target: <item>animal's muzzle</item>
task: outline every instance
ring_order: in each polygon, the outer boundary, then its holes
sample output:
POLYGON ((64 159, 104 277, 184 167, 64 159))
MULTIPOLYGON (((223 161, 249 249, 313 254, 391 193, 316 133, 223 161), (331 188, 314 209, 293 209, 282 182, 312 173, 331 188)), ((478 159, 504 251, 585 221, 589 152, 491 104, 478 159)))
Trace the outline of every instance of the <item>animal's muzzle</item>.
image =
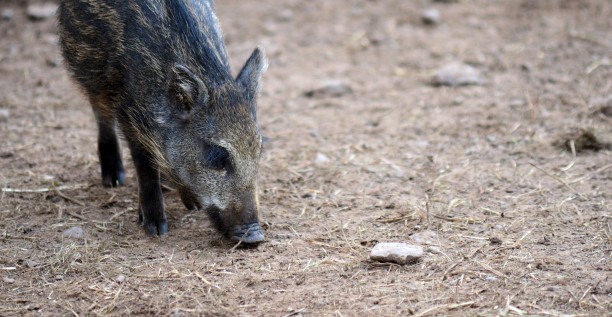
POLYGON ((236 225, 232 227, 228 235, 231 240, 247 244, 257 244, 264 241, 265 239, 263 232, 258 222, 248 224, 240 225, 236 225))

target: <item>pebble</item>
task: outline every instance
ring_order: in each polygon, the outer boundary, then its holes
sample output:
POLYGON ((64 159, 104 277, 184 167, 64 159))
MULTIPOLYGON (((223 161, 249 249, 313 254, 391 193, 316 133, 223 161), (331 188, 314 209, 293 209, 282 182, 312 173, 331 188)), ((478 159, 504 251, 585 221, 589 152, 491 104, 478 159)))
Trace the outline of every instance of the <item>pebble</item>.
POLYGON ((8 277, 3 277, 3 281, 8 284, 13 284, 15 281, 15 279, 8 277))
POLYGON ((293 12, 289 9, 286 9, 279 12, 276 17, 276 20, 280 22, 288 22, 292 20, 294 15, 293 16, 293 12))
POLYGON ((6 108, 0 108, 0 122, 6 121, 10 116, 10 110, 6 108))
POLYGON ((39 4, 31 4, 27 7, 26 12, 29 18, 33 20, 42 20, 52 18, 55 14, 57 10, 58 6, 57 4, 49 2, 45 3, 39 4))
POLYGON ((434 254, 440 254, 444 255, 444 253, 437 247, 433 246, 429 246, 427 249, 427 252, 434 254))
POLYGON ((595 98, 591 100, 591 104, 596 107, 599 108, 599 112, 608 117, 612 117, 612 94, 611 94, 604 97, 595 98))
POLYGON ((5 8, 4 10, 3 8, 1 15, 2 19, 6 21, 10 21, 14 16, 14 10, 10 8, 5 8))
POLYGON ((424 252, 423 248, 420 246, 403 243, 383 242, 375 245, 372 250, 370 256, 371 260, 382 262, 392 262, 400 264, 408 264, 416 262, 423 256, 424 252))
POLYGON ((432 79, 432 83, 435 85, 457 86, 468 85, 478 85, 482 83, 482 77, 480 71, 473 67, 464 63, 452 62, 441 67, 436 70, 432 79))
POLYGON ((62 235, 67 238, 78 239, 83 239, 85 235, 85 234, 84 230, 80 227, 72 227, 63 231, 62 235))
POLYGON ((440 14, 438 10, 434 8, 429 8, 422 12, 421 17, 422 22, 427 25, 436 25, 440 23, 440 14))
POLYGON ((115 278, 116 283, 117 282, 118 283, 122 283, 124 282, 126 278, 125 275, 121 274, 119 275, 115 278))
POLYGON ((39 264, 39 263, 33 260, 28 259, 28 260, 25 261, 26 266, 29 268, 34 268, 38 266, 39 264))
POLYGON ((424 231, 418 232, 411 235, 411 239, 415 242, 419 244, 425 244, 427 245, 434 244, 435 240, 438 240, 438 236, 436 232, 430 230, 426 230, 424 231))
POLYGON ((488 274, 485 278, 486 281, 489 282, 493 282, 498 280, 499 279, 495 276, 489 275, 488 274))
POLYGON ((315 164, 320 165, 324 164, 330 161, 330 160, 326 155, 321 153, 317 153, 316 157, 315 158, 315 164))
POLYGON ((421 148, 425 148, 429 146, 429 141, 427 140, 417 140, 415 143, 416 146, 421 148))
POLYGON ((348 85, 338 80, 327 80, 322 83, 321 87, 311 90, 305 92, 304 96, 311 98, 334 97, 341 97, 345 95, 349 94, 353 92, 352 88, 348 85))
POLYGON ((500 245, 502 244, 502 240, 498 237, 493 236, 489 238, 489 242, 493 245, 500 245))

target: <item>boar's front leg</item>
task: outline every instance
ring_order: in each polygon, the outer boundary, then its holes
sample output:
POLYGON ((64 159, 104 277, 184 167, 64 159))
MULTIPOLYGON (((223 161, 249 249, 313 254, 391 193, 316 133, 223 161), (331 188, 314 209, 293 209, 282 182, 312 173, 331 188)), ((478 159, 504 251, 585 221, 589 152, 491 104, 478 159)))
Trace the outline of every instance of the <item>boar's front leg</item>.
POLYGON ((115 119, 112 111, 107 108, 111 107, 105 98, 90 98, 98 126, 98 153, 101 169, 102 182, 105 187, 115 187, 123 185, 125 181, 125 173, 121 158, 119 144, 115 130, 115 119))
POLYGON ((159 172, 156 168, 151 155, 146 149, 136 142, 130 141, 130 148, 135 167, 137 172, 139 188, 139 221, 143 226, 146 232, 150 235, 163 235, 168 233, 168 225, 164 210, 163 198, 161 189, 159 172))

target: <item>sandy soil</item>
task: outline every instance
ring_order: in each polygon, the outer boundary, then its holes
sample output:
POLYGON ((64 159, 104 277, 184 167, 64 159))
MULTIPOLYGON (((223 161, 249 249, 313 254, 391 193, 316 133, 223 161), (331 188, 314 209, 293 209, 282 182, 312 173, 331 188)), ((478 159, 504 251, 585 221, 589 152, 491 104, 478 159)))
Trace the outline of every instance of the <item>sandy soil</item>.
POLYGON ((260 102, 259 118, 263 131, 270 140, 260 166, 261 215, 268 241, 255 249, 233 248, 214 231, 204 214, 186 211, 173 191, 165 194, 171 233, 163 238, 148 238, 137 224, 135 174, 130 163, 126 187, 108 190, 101 185, 96 150, 96 131, 90 108, 61 65, 54 19, 28 20, 25 1, 1 1, 0 10, 12 9, 12 18, 0 18, 0 314, 4 316, 114 315, 319 316, 478 316, 528 315, 549 316, 605 316, 612 311, 611 249, 612 171, 612 72, 610 65, 612 46, 612 2, 599 0, 432 1, 374 0, 335 1, 315 0, 218 1, 217 8, 234 69, 238 68, 257 44, 266 49, 270 62, 260 102), (421 244, 428 250, 419 263, 404 266, 373 262, 368 257, 373 244, 385 241, 421 244), (464 62, 482 72, 482 85, 456 87, 430 85, 432 72, 449 62, 464 62), (305 93, 326 85, 331 79, 352 88, 336 96, 305 93), (440 24, 428 27, 421 22, 421 12, 433 6, 442 14, 440 24), (73 226, 84 229, 85 239, 65 238, 62 233, 73 226))

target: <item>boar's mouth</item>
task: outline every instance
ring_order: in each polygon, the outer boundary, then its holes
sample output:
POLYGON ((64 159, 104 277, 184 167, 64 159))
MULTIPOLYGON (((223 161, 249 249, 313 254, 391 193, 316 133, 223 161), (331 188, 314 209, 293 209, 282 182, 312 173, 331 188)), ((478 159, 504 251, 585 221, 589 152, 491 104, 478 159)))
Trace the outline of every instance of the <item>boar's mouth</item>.
POLYGON ((264 241, 266 239, 258 222, 255 222, 230 226, 225 225, 222 214, 223 211, 217 207, 213 206, 207 208, 206 211, 210 218, 216 228, 228 238, 233 241, 251 245, 256 245, 264 241))
POLYGON ((234 241, 249 244, 257 244, 264 241, 265 238, 261 229, 260 224, 256 222, 254 223, 233 226, 231 230, 230 239, 234 241))

